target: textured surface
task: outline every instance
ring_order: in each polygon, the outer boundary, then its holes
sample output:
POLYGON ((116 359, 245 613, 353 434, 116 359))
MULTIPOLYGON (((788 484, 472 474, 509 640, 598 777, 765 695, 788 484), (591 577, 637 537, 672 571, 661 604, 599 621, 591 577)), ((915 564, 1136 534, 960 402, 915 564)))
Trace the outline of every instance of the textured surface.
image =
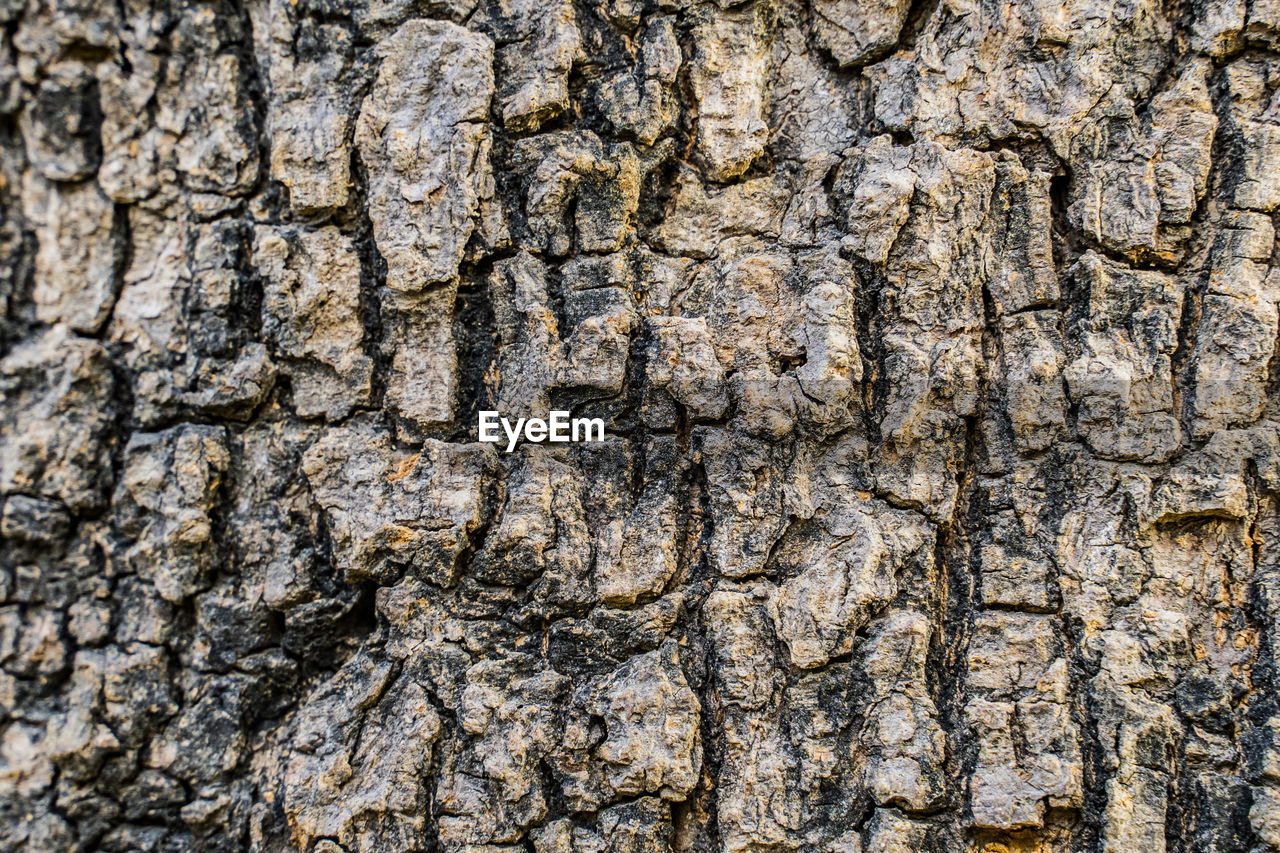
POLYGON ((1280 850, 1280 314, 1280 4, 1274 0, 715 0, 0 0, 0 849, 53 853, 233 853, 1260 853, 1280 850), (556 407, 608 421, 607 442, 502 450, 475 442, 478 409, 528 417, 556 407))

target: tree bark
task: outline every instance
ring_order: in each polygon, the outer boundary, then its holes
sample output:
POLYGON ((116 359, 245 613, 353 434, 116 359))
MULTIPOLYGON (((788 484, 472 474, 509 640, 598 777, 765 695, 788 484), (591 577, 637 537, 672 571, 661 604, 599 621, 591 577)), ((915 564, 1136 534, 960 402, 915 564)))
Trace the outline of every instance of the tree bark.
POLYGON ((27 851, 337 853, 895 853, 899 851, 1201 853, 1280 851, 1280 402, 1276 356, 1280 294, 1280 5, 1274 2, 786 0, 118 0, 0 0, 0 848, 27 851), (480 416, 600 419, 604 440, 480 442, 480 416))

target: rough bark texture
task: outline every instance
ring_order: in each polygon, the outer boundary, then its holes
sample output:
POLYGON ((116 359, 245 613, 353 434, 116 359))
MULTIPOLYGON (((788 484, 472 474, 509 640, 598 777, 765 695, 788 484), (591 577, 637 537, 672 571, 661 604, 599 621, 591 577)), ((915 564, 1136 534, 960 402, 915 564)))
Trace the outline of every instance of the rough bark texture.
POLYGON ((309 853, 905 853, 917 851, 1176 853, 1280 850, 1280 375, 1276 357, 1280 292, 1280 2, 1272 0, 264 0, 0 0, 0 849, 35 851, 305 851, 309 853), (501 451, 475 441, 478 409, 537 416, 554 407, 608 420, 607 442, 501 451))

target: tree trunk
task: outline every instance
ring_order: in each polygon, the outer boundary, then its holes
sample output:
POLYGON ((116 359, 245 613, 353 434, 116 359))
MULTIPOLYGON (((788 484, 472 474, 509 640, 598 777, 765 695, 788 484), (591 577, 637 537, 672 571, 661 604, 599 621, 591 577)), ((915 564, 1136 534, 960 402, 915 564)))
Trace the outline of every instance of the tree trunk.
POLYGON ((1280 851, 1280 401, 1276 355, 1280 293, 1280 6, 1276 2, 785 0, 118 0, 0 0, 0 848, 25 851, 337 853, 950 853, 1211 853, 1280 851))

